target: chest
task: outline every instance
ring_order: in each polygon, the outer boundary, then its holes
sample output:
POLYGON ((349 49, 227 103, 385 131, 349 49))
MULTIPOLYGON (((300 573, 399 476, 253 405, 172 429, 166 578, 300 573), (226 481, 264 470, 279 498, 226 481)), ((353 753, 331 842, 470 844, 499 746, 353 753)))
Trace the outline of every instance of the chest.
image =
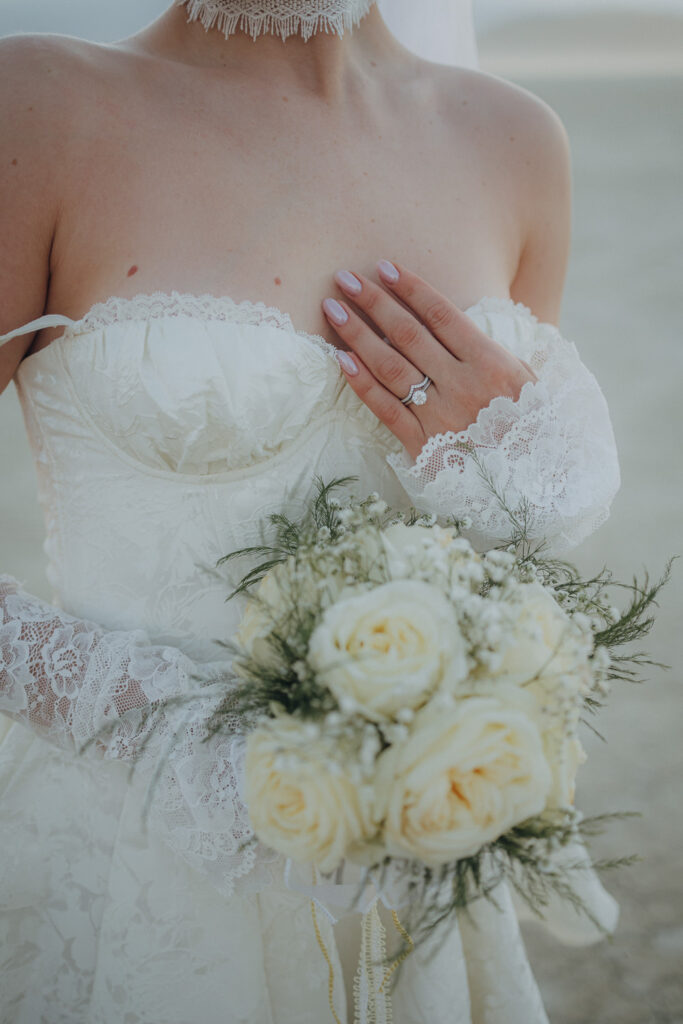
POLYGON ((167 106, 151 97, 127 110, 122 98, 98 117, 99 136, 85 142, 83 158, 75 161, 65 188, 64 212, 54 245, 50 307, 77 314, 110 295, 130 296, 159 289, 223 295, 267 303, 287 311, 298 328, 336 340, 319 307, 324 296, 338 294, 331 275, 343 267, 373 276, 376 261, 383 257, 400 259, 463 307, 485 294, 505 294, 516 267, 520 234, 510 185, 494 167, 469 124, 451 125, 419 101, 403 110, 376 105, 371 121, 356 111, 303 110, 283 94, 266 105, 236 102, 229 110, 208 101, 206 109, 189 110, 186 103, 167 106))

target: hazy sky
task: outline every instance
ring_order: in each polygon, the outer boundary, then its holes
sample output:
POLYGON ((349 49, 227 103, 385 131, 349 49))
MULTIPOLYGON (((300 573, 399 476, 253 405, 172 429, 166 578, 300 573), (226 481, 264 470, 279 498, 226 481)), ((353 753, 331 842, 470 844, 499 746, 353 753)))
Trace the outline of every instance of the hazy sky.
MULTIPOLYGON (((16 32, 58 32, 102 40, 120 38, 154 18, 169 5, 170 0, 0 0, 0 35, 16 32)), ((473 0, 476 26, 479 33, 499 22, 530 14, 550 14, 561 11, 600 10, 619 7, 647 11, 661 9, 683 13, 683 0, 473 0)))

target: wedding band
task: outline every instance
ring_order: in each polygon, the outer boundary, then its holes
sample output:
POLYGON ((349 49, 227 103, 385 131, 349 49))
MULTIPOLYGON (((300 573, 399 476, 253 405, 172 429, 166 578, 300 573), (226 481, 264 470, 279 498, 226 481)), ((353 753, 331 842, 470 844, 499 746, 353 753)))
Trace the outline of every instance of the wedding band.
POLYGON ((412 403, 419 405, 425 404, 427 400, 426 391, 429 386, 432 382, 430 376, 425 376, 423 380, 417 384, 412 385, 407 396, 401 399, 401 403, 408 405, 412 403))

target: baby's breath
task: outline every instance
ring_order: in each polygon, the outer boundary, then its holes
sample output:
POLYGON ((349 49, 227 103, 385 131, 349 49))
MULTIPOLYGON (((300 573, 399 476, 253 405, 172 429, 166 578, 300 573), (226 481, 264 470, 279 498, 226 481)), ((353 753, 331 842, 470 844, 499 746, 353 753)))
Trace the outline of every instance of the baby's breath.
MULTIPOLYGON (((658 582, 616 583, 606 569, 587 579, 570 563, 547 556, 544 544, 528 537, 529 508, 509 508, 490 480, 489 485, 510 520, 510 535, 501 546, 479 555, 463 533, 473 528, 470 518, 440 526, 435 516, 415 510, 393 511, 376 491, 361 499, 348 492, 343 500, 336 493, 351 486, 355 476, 325 482, 317 476, 313 496, 298 520, 279 513, 269 516, 264 543, 227 554, 217 565, 246 557, 252 564, 227 599, 243 593, 263 605, 264 629, 260 643, 249 650, 234 649, 241 668, 242 681, 226 677, 225 698, 211 719, 209 732, 233 731, 238 720, 246 733, 258 723, 287 714, 307 723, 303 735, 311 744, 323 742, 330 753, 329 770, 343 771, 360 786, 370 786, 377 759, 388 746, 403 744, 410 735, 416 712, 406 705, 392 717, 368 721, 357 701, 348 694, 337 700, 308 662, 309 640, 328 610, 344 595, 370 590, 398 577, 424 581, 439 589, 450 603, 465 644, 466 680, 455 687, 442 685, 429 698, 433 707, 449 711, 463 695, 492 692, 490 683, 516 641, 516 616, 527 587, 540 584, 551 594, 568 625, 557 648, 564 660, 542 666, 543 690, 536 675, 531 681, 541 695, 540 712, 566 737, 576 736, 582 710, 595 711, 606 698, 612 680, 636 680, 638 667, 656 662, 621 649, 650 632, 657 595, 669 578, 671 562, 658 582), (389 558, 383 532, 395 524, 427 528, 429 536, 418 532, 389 558), (259 597, 259 584, 277 569, 280 600, 271 606, 259 597), (625 610, 618 609, 612 595, 622 590, 630 595, 625 610), (584 666, 580 678, 571 664, 584 666)), ((586 820, 571 806, 546 811, 514 827, 474 855, 433 870, 416 861, 380 857, 373 869, 381 873, 397 864, 413 896, 406 926, 416 941, 475 898, 495 899, 495 887, 505 879, 541 917, 553 892, 593 917, 572 888, 572 867, 559 869, 553 855, 563 846, 596 833, 613 815, 586 820)), ((541 642, 540 626, 530 626, 530 637, 541 642)), ((629 861, 624 858, 598 866, 615 866, 629 861)))

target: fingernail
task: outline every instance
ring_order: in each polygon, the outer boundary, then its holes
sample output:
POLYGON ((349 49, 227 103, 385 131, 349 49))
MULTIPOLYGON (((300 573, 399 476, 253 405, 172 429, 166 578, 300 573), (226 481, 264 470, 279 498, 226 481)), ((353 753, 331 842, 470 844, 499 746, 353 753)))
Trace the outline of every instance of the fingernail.
POLYGON ((334 275, 335 281, 348 293, 358 295, 362 289, 362 284, 358 278, 350 272, 346 270, 339 270, 334 275))
POLYGON ((344 371, 351 375, 355 375, 360 371, 355 361, 351 355, 345 351, 341 350, 337 350, 335 354, 337 359, 344 371))
POLYGON ((378 262, 377 266, 381 277, 387 281, 395 284, 399 278, 399 272, 395 266, 388 260, 383 259, 378 262))
POLYGON ((326 298, 322 304, 326 315, 331 319, 333 323, 340 325, 346 323, 348 319, 348 315, 342 306, 334 298, 326 298))

